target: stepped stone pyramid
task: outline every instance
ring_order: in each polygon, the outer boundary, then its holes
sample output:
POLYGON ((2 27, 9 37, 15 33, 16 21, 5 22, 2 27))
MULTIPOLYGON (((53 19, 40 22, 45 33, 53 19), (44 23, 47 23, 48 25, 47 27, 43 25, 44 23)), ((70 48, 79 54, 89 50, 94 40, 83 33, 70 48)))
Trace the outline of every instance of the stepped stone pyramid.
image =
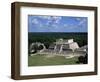
POLYGON ((71 50, 69 49, 74 50, 78 48, 79 48, 79 47, 78 43, 73 41, 73 39, 67 39, 69 40, 65 39, 57 39, 56 42, 55 42, 49 46, 49 49, 59 52, 60 52, 67 50, 71 50))

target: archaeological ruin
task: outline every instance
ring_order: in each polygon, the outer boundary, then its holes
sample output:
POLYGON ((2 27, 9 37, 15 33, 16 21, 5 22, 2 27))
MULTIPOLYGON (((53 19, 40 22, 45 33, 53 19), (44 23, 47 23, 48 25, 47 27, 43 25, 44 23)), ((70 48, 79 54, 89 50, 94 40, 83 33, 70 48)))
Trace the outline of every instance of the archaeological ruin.
POLYGON ((41 45, 43 46, 41 50, 38 50, 37 54, 36 52, 35 55, 38 54, 42 55, 43 54, 48 55, 52 55, 56 56, 54 55, 64 56, 68 58, 74 57, 77 56, 85 56, 88 51, 88 49, 87 45, 85 45, 81 47, 80 48, 77 42, 73 42, 75 41, 72 39, 65 39, 59 38, 61 39, 58 39, 54 42, 51 44, 50 45, 48 49, 47 49, 43 43, 35 42, 37 43, 32 43, 30 47, 30 52, 33 52, 35 50, 31 48, 35 45, 33 44, 37 44, 38 46, 41 45))

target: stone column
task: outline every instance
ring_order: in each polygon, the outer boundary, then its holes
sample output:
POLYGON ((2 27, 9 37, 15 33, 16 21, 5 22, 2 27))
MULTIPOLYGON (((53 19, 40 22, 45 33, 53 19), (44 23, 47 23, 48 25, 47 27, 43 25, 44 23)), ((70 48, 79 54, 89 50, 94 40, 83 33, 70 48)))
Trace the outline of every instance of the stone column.
POLYGON ((63 43, 60 48, 59 53, 61 53, 63 48, 63 43))

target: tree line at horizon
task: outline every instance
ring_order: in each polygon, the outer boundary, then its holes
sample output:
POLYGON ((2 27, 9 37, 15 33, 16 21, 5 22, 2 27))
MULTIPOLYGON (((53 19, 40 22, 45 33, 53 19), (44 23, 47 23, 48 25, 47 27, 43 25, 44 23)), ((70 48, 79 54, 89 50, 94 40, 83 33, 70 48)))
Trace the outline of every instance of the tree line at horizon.
POLYGON ((29 47, 31 43, 38 42, 45 43, 43 44, 47 47, 46 48, 50 47, 48 46, 57 40, 56 39, 62 38, 63 39, 74 39, 74 41, 78 43, 80 47, 88 44, 87 41, 88 43, 87 38, 88 37, 87 33, 28 33, 28 45, 29 47))

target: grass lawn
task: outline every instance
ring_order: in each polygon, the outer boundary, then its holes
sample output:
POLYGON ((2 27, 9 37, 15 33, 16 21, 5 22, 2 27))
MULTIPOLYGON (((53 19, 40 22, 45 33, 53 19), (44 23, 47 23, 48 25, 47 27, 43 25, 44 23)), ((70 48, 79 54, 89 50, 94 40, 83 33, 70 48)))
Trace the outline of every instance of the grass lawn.
POLYGON ((50 65, 64 65, 77 64, 76 62, 78 61, 78 58, 76 57, 66 59, 64 56, 60 56, 48 57, 44 56, 46 55, 42 55, 36 54, 38 55, 30 56, 28 58, 28 66, 43 66, 47 65, 45 66, 50 65))

